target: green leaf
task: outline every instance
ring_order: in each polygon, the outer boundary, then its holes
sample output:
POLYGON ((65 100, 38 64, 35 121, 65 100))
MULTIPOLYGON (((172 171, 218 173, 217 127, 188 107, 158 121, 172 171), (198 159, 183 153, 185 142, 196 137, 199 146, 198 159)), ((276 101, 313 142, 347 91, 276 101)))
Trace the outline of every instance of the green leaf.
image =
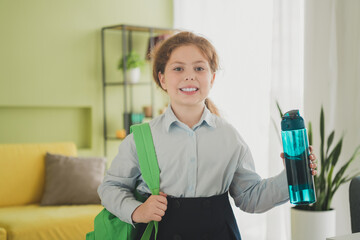
POLYGON ((320 194, 317 194, 316 210, 319 211, 320 211, 324 208, 322 207, 324 204, 326 199, 327 193, 325 189, 324 187, 324 189, 320 189, 320 194))
MULTIPOLYGON (((278 128, 278 126, 274 119, 272 117, 271 119, 276 131, 278 139, 280 143, 281 144, 282 144, 281 137, 279 133, 280 132, 278 128)), ((282 112, 279 104, 277 100, 276 101, 276 105, 280 115, 280 118, 282 118, 282 112)))
POLYGON ((344 180, 343 177, 344 174, 347 169, 352 162, 356 159, 359 154, 360 146, 358 146, 355 150, 353 154, 349 160, 342 166, 335 176, 334 180, 332 181, 336 184, 337 188, 336 189, 343 183, 342 181, 344 180))
POLYGON ((360 176, 360 171, 358 172, 357 173, 352 175, 352 176, 345 179, 345 182, 347 182, 358 176, 360 176))
POLYGON ((342 144, 343 138, 341 138, 336 146, 330 155, 333 155, 332 164, 334 167, 337 163, 341 152, 342 146, 342 144))
POLYGON ((335 131, 332 131, 327 140, 327 145, 326 156, 327 156, 329 149, 333 141, 335 133, 335 131))
POLYGON ((332 195, 336 194, 335 193, 341 185, 347 182, 346 179, 342 178, 344 179, 341 179, 341 180, 332 191, 332 195))
POLYGON ((335 166, 339 158, 340 152, 341 154, 342 142, 343 138, 341 138, 335 147, 331 152, 327 158, 326 157, 324 163, 325 171, 328 171, 330 167, 330 165, 335 166))
POLYGON ((332 165, 328 174, 327 178, 327 182, 329 185, 329 187, 327 188, 331 189, 332 183, 332 174, 334 169, 334 165, 332 165))
POLYGON ((281 145, 282 142, 281 139, 279 132, 278 126, 274 119, 272 117, 271 119, 273 124, 276 132, 276 134, 281 145))
POLYGON ((341 180, 342 182, 342 177, 344 174, 346 170, 350 163, 351 162, 347 162, 346 164, 342 166, 340 170, 337 172, 333 181, 337 187, 337 185, 340 185, 341 180))
POLYGON ((327 190, 327 194, 325 206, 327 210, 329 207, 329 202, 331 201, 332 185, 333 184, 332 180, 332 176, 334 168, 334 166, 331 166, 330 170, 327 177, 327 184, 328 182, 327 190))
POLYGON ((281 119, 283 116, 283 114, 279 104, 277 100, 276 103, 280 116, 281 119))
POLYGON ((323 164, 322 167, 324 169, 324 173, 325 172, 329 171, 330 167, 331 166, 335 166, 338 160, 339 160, 339 156, 341 152, 342 142, 343 139, 341 138, 329 155, 329 156, 324 158, 323 164))
POLYGON ((333 196, 334 195, 330 192, 329 192, 326 205, 325 205, 323 209, 326 210, 326 211, 331 209, 331 204, 333 196))
POLYGON ((308 138, 309 142, 309 145, 312 146, 313 142, 312 126, 312 125, 310 121, 309 120, 308 127, 308 136, 309 140, 308 138))
MULTIPOLYGON (((144 59, 141 58, 139 54, 134 51, 131 51, 128 55, 127 54, 125 58, 126 68, 129 69, 136 68, 141 66, 145 63, 144 59)), ((119 60, 118 69, 124 69, 124 61, 123 57, 119 60)))
POLYGON ((321 164, 323 164, 324 158, 324 133, 325 129, 324 116, 324 112, 323 107, 321 107, 320 122, 320 138, 321 142, 319 143, 321 144, 320 149, 321 164))

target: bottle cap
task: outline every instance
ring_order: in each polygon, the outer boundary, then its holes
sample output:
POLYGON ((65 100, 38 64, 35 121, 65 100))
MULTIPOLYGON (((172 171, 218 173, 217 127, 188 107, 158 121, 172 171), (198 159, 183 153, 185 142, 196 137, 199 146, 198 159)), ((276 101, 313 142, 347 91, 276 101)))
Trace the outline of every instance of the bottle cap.
POLYGON ((299 110, 295 109, 297 110, 293 110, 286 112, 282 118, 281 125, 281 130, 284 131, 289 131, 293 130, 304 129, 305 127, 304 119, 300 116, 299 110))

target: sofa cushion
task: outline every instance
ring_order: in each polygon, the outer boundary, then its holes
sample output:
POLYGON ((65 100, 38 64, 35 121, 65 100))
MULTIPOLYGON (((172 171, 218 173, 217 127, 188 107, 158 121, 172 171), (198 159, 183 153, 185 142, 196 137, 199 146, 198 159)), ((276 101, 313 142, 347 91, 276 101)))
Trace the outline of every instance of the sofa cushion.
POLYGON ((74 157, 48 153, 47 152, 45 160, 45 190, 41 201, 41 205, 58 205, 81 204, 100 204, 100 199, 97 193, 97 188, 102 182, 105 170, 106 159, 99 157, 74 157))
POLYGON ((5 206, 21 205, 35 203, 39 203, 44 190, 45 170, 45 156, 46 152, 75 156, 76 154, 76 147, 74 143, 45 143, 43 144, 0 144, 0 207, 5 206))
POLYGON ((100 205, 61 206, 46 206, 42 207, 38 205, 29 205, 25 206, 16 206, 0 208, 0 229, 3 228, 7 230, 7 239, 16 240, 69 240, 84 240, 86 233, 93 230, 93 224, 95 216, 104 208, 100 205))

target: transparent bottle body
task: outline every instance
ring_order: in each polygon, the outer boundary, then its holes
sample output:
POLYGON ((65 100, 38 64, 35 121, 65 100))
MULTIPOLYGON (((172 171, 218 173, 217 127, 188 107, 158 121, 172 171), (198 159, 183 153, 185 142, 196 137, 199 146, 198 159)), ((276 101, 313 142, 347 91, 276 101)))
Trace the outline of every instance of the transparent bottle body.
POLYGON ((291 204, 299 205, 315 203, 316 199, 313 176, 312 176, 311 172, 309 156, 310 152, 309 149, 306 129, 297 129, 299 130, 282 131, 282 137, 285 160, 289 194, 291 204))

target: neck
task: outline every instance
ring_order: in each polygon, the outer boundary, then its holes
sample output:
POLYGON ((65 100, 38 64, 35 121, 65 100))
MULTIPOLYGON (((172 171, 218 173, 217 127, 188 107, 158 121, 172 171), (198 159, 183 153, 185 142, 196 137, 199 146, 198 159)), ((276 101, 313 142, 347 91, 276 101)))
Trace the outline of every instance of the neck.
POLYGON ((182 122, 191 128, 200 121, 202 115, 205 107, 204 103, 203 105, 193 106, 177 106, 171 105, 173 111, 176 117, 182 122))

